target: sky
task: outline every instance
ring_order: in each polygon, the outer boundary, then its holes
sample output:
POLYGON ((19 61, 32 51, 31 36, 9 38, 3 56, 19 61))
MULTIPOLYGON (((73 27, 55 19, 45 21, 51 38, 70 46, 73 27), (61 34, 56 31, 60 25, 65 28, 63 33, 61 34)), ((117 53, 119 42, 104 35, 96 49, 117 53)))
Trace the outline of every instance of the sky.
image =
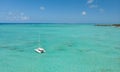
POLYGON ((24 23, 28 22, 29 23, 33 22, 34 23, 120 23, 120 0, 0 0, 0 21, 1 23, 6 22, 12 23, 17 22, 24 23))

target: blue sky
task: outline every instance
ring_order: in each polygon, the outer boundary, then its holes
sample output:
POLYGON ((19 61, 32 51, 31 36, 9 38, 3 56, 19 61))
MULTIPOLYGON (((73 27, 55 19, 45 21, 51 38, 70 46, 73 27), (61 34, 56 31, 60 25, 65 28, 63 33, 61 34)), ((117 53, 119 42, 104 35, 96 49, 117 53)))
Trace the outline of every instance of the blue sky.
POLYGON ((27 22, 48 23, 120 23, 120 0, 0 0, 0 22, 27 22))

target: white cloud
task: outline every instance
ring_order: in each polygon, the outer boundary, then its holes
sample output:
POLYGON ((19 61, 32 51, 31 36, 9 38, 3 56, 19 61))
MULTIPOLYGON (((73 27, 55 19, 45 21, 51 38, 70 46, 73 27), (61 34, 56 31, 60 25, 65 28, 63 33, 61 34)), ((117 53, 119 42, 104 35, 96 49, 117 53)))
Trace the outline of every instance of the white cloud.
POLYGON ((22 16, 25 14, 22 12, 19 14, 22 16))
POLYGON ((12 12, 8 12, 8 15, 12 15, 13 13, 12 12))
POLYGON ((84 11, 83 10, 82 15, 86 15, 86 11, 84 11))
POLYGON ((45 10, 45 7, 44 6, 40 6, 40 10, 45 10))
MULTIPOLYGON (((103 8, 101 8, 101 6, 98 5, 99 4, 93 3, 95 0, 87 0, 87 3, 89 8, 94 8, 94 9, 97 9, 98 11, 100 11, 100 12, 104 12, 105 10, 103 8)), ((97 0, 96 0, 97 1, 97 0)))
POLYGON ((29 17, 27 16, 23 16, 19 18, 21 18, 21 20, 29 20, 29 17))
POLYGON ((18 21, 22 21, 25 20, 23 21, 28 20, 30 19, 30 17, 26 15, 22 12, 20 13, 12 12, 8 12, 7 20, 18 21))
POLYGON ((88 0, 87 3, 90 4, 94 2, 94 0, 88 0))
POLYGON ((102 8, 99 9, 100 12, 104 12, 104 9, 102 8))
POLYGON ((89 8, 98 8, 98 5, 89 5, 89 8))

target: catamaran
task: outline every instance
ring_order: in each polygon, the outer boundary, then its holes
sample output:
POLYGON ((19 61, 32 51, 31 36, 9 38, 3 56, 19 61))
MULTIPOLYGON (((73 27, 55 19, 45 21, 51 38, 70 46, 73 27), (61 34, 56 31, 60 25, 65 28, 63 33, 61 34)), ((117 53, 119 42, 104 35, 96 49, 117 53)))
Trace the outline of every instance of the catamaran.
POLYGON ((38 41, 39 47, 35 49, 34 50, 38 53, 45 53, 46 52, 45 49, 40 47, 40 37, 39 39, 39 43, 38 41))
POLYGON ((34 50, 39 53, 45 53, 46 51, 42 48, 38 47, 40 48, 34 49, 34 50))

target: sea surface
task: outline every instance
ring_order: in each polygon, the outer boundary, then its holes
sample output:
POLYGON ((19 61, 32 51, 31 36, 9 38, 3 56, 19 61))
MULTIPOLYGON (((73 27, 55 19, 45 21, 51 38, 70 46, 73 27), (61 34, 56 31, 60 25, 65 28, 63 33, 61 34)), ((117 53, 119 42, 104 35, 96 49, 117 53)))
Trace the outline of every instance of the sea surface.
POLYGON ((92 24, 36 24, 33 23, 29 24, 0 24, 0 72, 120 72, 120 28, 115 27, 111 27, 95 26, 92 24), (34 49, 38 48, 39 47, 43 47, 46 51, 46 53, 40 54, 35 52, 34 49))

